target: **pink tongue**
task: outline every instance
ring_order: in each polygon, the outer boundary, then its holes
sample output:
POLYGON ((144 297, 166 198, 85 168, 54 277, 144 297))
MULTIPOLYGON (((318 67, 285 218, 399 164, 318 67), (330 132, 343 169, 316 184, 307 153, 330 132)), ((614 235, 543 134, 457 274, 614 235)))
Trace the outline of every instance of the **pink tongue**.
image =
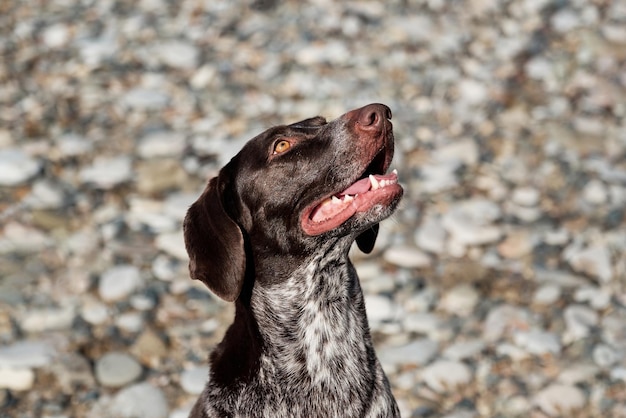
POLYGON ((369 178, 363 178, 350 186, 345 190, 339 193, 339 196, 348 195, 353 195, 366 192, 370 189, 371 184, 369 178))

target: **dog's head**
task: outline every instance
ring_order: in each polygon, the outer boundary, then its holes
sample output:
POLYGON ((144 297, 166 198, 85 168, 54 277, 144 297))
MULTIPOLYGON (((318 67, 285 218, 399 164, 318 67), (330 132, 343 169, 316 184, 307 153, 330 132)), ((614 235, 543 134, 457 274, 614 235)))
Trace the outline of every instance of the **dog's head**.
POLYGON ((232 302, 239 296, 250 260, 278 255, 295 258, 305 257, 319 247, 321 242, 336 239, 355 240, 362 251, 371 252, 377 235, 378 223, 393 212, 403 193, 395 172, 387 174, 394 148, 390 109, 382 104, 372 104, 347 113, 329 123, 319 116, 290 125, 274 127, 251 139, 231 161, 221 169, 217 177, 211 179, 200 198, 190 207, 184 222, 185 244, 190 257, 191 278, 202 280, 216 295, 232 302))

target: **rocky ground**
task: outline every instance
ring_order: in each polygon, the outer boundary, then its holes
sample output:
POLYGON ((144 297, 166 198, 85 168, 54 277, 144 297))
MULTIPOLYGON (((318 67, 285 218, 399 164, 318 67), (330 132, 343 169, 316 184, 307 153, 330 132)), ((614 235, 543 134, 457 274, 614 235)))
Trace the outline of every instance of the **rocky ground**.
POLYGON ((52 0, 0 2, 0 417, 183 418, 201 389, 207 373, 205 358, 231 320, 232 309, 188 278, 180 224, 187 207, 201 192, 204 182, 252 136, 270 126, 320 114, 330 118, 373 101, 392 107, 397 143, 395 164, 406 192, 400 210, 383 225, 373 257, 355 253, 377 349, 405 417, 626 417, 626 2, 618 0, 547 0, 285 1, 52 0))

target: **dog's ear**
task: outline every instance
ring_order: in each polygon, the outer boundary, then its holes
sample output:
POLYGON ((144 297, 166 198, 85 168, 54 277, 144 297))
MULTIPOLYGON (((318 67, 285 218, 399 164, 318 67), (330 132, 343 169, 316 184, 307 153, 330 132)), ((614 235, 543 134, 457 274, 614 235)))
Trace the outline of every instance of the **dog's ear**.
POLYGON ((221 298, 231 302, 237 299, 241 291, 245 276, 246 260, 243 235, 239 227, 224 209, 223 196, 225 186, 219 176, 210 180, 202 195, 192 204, 187 213, 183 224, 185 245, 190 258, 189 267, 191 278, 200 280, 206 284, 208 288, 221 298))
POLYGON ((380 224, 376 223, 366 230, 359 235, 356 239, 357 245, 360 250, 365 253, 370 253, 373 249, 378 233, 379 229, 379 225, 380 224))

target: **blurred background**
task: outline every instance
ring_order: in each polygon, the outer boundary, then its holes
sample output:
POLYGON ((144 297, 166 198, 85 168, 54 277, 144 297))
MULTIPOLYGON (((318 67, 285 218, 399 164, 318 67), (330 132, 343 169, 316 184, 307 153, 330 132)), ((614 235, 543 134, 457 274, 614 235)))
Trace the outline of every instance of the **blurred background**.
POLYGON ((383 224, 374 255, 352 254, 365 291, 368 313, 379 356, 405 417, 626 417, 626 2, 619 0, 399 0, 377 1, 81 0, 23 1, 0 1, 0 417, 184 418, 207 378, 206 357, 232 320, 232 308, 189 279, 180 223, 188 206, 201 192, 205 183, 247 140, 272 125, 290 123, 319 114, 330 119, 373 101, 391 106, 397 146, 395 164, 406 192, 399 211, 383 224))

